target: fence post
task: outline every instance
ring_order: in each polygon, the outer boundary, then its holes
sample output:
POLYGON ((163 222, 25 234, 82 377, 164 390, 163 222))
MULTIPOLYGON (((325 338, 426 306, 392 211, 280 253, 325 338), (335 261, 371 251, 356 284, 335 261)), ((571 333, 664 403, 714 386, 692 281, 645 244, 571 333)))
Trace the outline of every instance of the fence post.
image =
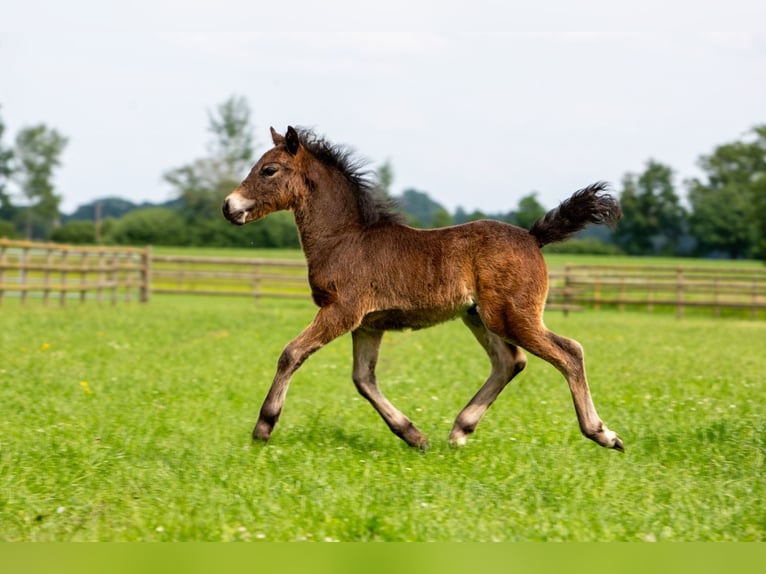
POLYGON ((140 303, 147 303, 150 297, 152 276, 152 245, 147 245, 142 255, 142 264, 140 296, 140 303))
POLYGON ((719 298, 719 276, 715 274, 714 279, 714 315, 716 318, 720 317, 720 308, 718 304, 719 298))
POLYGON ((570 282, 571 264, 567 264, 565 267, 564 282, 563 305, 563 313, 566 318, 569 313, 571 302, 570 286, 570 282))
POLYGON ((20 296, 22 304, 26 303, 27 295, 27 268, 28 252, 29 248, 25 245, 21 250, 19 258, 20 267, 19 272, 19 279, 21 290, 20 296))
POLYGON ((625 310, 625 284, 626 280, 625 276, 620 276, 620 284, 618 294, 619 292, 618 299, 619 299, 618 310, 621 312, 625 310))
POLYGON ((253 264, 252 267, 253 271, 252 280, 252 293, 255 300, 257 301, 260 295, 261 281, 259 266, 257 264, 253 264))
MULTIPOLYGON (((61 279, 60 277, 62 287, 65 287, 67 283, 67 271, 66 267, 68 264, 68 259, 69 251, 65 249, 62 253, 61 263, 62 267, 61 274, 61 279)), ((66 301, 66 289, 62 288, 60 295, 60 305, 64 305, 66 301)))
POLYGON ((676 282, 677 304, 677 318, 682 319, 684 314, 683 305, 683 298, 684 286, 683 271, 681 267, 678 267, 676 271, 676 282))
POLYGON ((757 319, 757 312, 758 308, 757 304, 758 296, 758 278, 754 276, 752 286, 752 300, 751 317, 752 321, 757 319))
POLYGON ((81 286, 80 297, 80 302, 83 303, 86 301, 87 295, 87 282, 88 260, 88 252, 85 250, 82 251, 80 262, 80 282, 81 286))
POLYGON ((0 238, 0 304, 2 304, 3 297, 4 293, 4 273, 6 261, 6 247, 5 238, 0 238))
POLYGON ((594 310, 598 311, 600 308, 601 281, 601 273, 597 271, 595 279, 593 296, 594 300, 594 310))
POLYGON ((104 263, 105 253, 103 250, 100 250, 98 255, 97 270, 97 281, 98 283, 96 297, 97 303, 100 305, 102 302, 102 294, 104 286, 105 278, 105 267, 104 263))
POLYGON ((119 254, 114 250, 111 254, 109 261, 109 270, 107 275, 111 284, 111 290, 110 297, 112 306, 117 304, 117 297, 119 277, 118 264, 119 266, 119 254))
POLYGON ((46 260, 46 268, 44 274, 44 283, 43 304, 47 306, 49 300, 50 290, 50 269, 53 264, 53 249, 49 248, 47 249, 46 260))

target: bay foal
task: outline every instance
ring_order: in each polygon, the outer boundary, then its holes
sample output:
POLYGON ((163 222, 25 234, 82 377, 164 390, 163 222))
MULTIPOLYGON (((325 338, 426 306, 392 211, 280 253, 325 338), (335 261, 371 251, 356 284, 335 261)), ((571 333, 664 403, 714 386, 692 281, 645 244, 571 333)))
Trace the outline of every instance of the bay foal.
POLYGON ((223 213, 231 223, 243 225, 278 210, 292 210, 308 265, 308 277, 314 301, 319 309, 313 321, 285 347, 253 432, 253 438, 268 441, 282 410, 291 376, 309 356, 334 339, 351 331, 353 348, 353 380, 358 390, 373 406, 393 432, 413 447, 427 448, 427 438, 379 390, 374 372, 384 330, 420 329, 460 317, 490 357, 492 369, 489 378, 458 415, 449 436, 450 443, 461 446, 502 390, 527 365, 523 348, 553 365, 567 379, 582 434, 603 446, 623 451, 623 441, 601 421, 593 404, 586 377, 581 345, 546 329, 542 317, 548 289, 547 269, 540 248, 549 243, 565 240, 589 224, 613 224, 622 216, 619 205, 601 182, 582 189, 534 223, 529 231, 493 220, 483 220, 440 229, 422 230, 407 226, 386 199, 381 197, 346 148, 333 145, 310 131, 289 128, 284 136, 271 129, 274 146, 259 159, 248 176, 224 201, 223 213))

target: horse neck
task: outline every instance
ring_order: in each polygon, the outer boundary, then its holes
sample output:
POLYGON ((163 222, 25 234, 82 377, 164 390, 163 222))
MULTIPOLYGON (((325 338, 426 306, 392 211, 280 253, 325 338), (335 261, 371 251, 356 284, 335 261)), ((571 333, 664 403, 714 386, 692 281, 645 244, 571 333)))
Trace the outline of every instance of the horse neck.
POLYGON ((363 227, 361 223, 352 186, 344 177, 333 174, 335 176, 321 178, 306 195, 307 199, 294 209, 294 214, 304 252, 310 265, 317 258, 327 257, 328 252, 340 243, 347 240, 350 234, 359 234, 363 227))

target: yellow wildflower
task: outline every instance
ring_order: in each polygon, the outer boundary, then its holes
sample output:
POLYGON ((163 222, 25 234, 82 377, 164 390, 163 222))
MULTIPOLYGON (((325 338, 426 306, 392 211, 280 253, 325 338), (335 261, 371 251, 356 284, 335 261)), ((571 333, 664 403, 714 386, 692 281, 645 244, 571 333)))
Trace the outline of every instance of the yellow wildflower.
POLYGON ((92 394, 92 391, 87 381, 81 381, 79 384, 82 388, 87 394, 92 394))
POLYGON ((50 343, 45 342, 45 343, 42 344, 40 348, 41 351, 46 351, 51 347, 50 343))

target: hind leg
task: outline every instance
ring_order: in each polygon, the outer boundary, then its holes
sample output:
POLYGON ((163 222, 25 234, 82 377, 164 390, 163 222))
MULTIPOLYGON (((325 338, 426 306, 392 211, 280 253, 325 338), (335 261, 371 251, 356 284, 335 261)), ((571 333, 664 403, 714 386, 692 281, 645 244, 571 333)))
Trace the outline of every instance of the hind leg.
POLYGON ((458 415, 449 436, 449 443, 455 446, 463 446, 466 442, 467 435, 473 433, 479 421, 513 377, 523 370, 526 365, 526 358, 522 350, 507 342, 486 328, 477 314, 469 313, 463 319, 466 324, 487 353, 491 361, 492 369, 489 377, 485 383, 458 415))
POLYGON ((425 450, 429 446, 426 436, 421 433, 407 417, 385 398, 378 388, 374 371, 377 361, 380 343, 384 332, 362 328, 352 331, 353 355, 353 380, 359 393, 368 400, 390 428, 392 432, 404 440, 408 445, 425 450))
POLYGON ((603 423, 596 411, 588 385, 584 363, 584 356, 582 347, 578 342, 558 335, 546 329, 542 328, 529 337, 526 348, 531 352, 552 364, 563 374, 568 383, 582 434, 588 438, 605 447, 624 451, 624 446, 620 437, 603 423))
POLYGON ((583 349, 578 342, 558 335, 548 330, 540 320, 532 323, 528 317, 516 317, 512 319, 506 316, 502 324, 493 327, 502 331, 508 339, 514 341, 528 351, 553 365, 563 374, 569 386, 581 431, 586 437, 605 447, 623 451, 625 446, 619 436, 605 425, 598 415, 593 402, 586 377, 583 349))

